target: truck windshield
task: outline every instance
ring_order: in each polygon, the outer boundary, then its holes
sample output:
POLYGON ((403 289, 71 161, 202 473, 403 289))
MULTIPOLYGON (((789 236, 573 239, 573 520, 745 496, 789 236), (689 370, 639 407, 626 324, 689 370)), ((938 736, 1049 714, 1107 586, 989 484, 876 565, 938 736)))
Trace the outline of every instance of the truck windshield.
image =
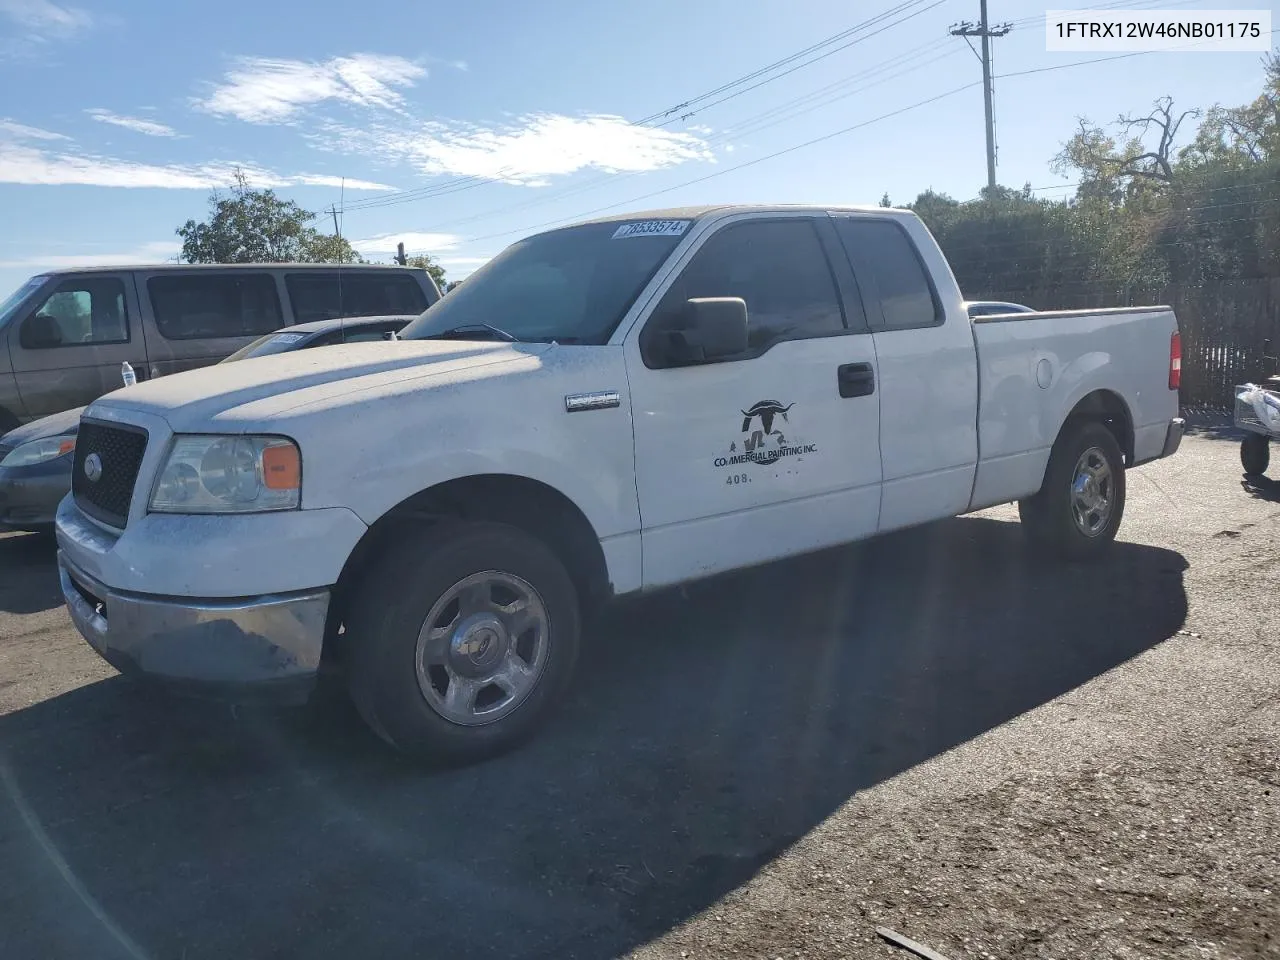
POLYGON ((36 275, 25 282, 2 301, 0 301, 0 327, 4 326, 10 319, 10 314, 25 300, 27 296, 48 279, 45 275, 36 275))
POLYGON ((605 344, 631 304, 679 242, 691 223, 687 220, 593 223, 540 234, 513 244, 403 329, 400 339, 419 339, 494 327, 520 341, 554 341, 567 344, 605 344))

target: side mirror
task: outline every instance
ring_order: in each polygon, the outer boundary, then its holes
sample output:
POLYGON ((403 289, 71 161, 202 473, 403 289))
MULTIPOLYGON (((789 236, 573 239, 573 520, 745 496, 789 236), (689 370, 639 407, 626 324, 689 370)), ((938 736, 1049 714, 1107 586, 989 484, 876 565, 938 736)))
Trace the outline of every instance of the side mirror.
POLYGON ((24 321, 19 332, 20 345, 26 349, 45 349, 61 346, 63 342, 61 329, 56 319, 46 314, 37 313, 24 321))
POLYGON ((672 366, 688 365, 724 359, 744 352, 748 345, 748 315, 745 300, 734 297, 696 298, 686 301, 683 322, 679 328, 665 331, 665 358, 672 366))

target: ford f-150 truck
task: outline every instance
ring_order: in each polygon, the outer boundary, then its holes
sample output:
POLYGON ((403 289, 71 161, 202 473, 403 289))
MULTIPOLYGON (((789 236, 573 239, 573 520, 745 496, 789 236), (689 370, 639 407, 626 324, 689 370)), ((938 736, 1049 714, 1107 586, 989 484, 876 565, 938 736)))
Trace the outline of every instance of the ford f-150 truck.
POLYGON ((1032 543, 1076 562, 1089 562, 1110 544, 1123 517, 1126 469, 1174 453, 1183 435, 1178 403, 1181 350, 1174 314, 1164 306, 970 317, 950 268, 924 224, 908 212, 877 208, 718 206, 617 216, 544 232, 515 243, 407 326, 399 340, 316 349, 168 376, 107 395, 85 410, 76 447, 73 489, 57 511, 60 577, 68 608, 82 635, 120 671, 200 686, 304 690, 332 664, 371 728, 409 754, 471 760, 507 747, 532 731, 564 692, 576 661, 584 617, 599 603, 1015 500, 1032 543))

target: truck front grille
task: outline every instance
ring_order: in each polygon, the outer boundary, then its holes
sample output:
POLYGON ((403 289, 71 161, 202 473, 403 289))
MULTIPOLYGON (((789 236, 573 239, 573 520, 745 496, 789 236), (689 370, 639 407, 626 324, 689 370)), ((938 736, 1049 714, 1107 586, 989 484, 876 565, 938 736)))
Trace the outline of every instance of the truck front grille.
POLYGON ((148 441, 147 433, 141 428, 82 420, 76 440, 72 487, 77 504, 88 514, 103 522, 119 528, 125 528, 138 474, 148 441))

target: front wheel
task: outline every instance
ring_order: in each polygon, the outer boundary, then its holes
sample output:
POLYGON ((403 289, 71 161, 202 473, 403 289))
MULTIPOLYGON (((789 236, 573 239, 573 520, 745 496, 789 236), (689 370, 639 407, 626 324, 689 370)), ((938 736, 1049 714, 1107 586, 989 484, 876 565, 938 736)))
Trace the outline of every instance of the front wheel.
POLYGON ((1019 503, 1020 516, 1026 531, 1033 543, 1049 552, 1068 559, 1086 559, 1099 555, 1114 540, 1123 516, 1125 500, 1125 469, 1123 455, 1113 434, 1099 422, 1081 422, 1064 430, 1053 448, 1041 490, 1034 496, 1019 503))
POLYGON ((1248 433, 1242 441, 1240 452, 1241 461, 1244 472, 1247 476, 1254 477, 1264 474, 1269 464, 1269 437, 1254 433, 1248 433))
POLYGON ((425 529, 420 538, 402 540, 372 564, 357 589, 347 621, 349 686, 354 703, 370 727, 396 749, 424 759, 469 762, 499 753, 531 735, 563 694, 577 661, 581 617, 573 582, 558 557, 542 543, 518 528, 494 523, 466 523, 425 529))

